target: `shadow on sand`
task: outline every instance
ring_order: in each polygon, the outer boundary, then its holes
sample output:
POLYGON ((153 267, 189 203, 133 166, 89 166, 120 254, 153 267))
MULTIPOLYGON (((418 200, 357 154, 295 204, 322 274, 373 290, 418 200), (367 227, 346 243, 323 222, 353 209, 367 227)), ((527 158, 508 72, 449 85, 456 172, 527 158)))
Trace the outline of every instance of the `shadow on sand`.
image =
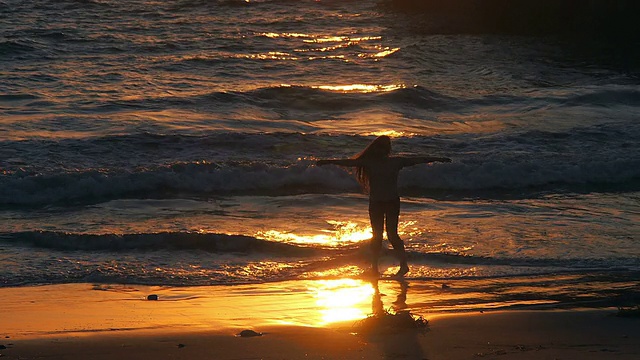
POLYGON ((417 336, 424 336, 429 330, 428 321, 421 316, 411 314, 407 307, 406 300, 409 284, 404 280, 398 280, 401 290, 389 308, 385 309, 382 299, 384 295, 380 293, 377 280, 371 280, 374 291, 372 302, 372 314, 368 317, 355 323, 353 327, 355 333, 363 337, 372 343, 378 345, 381 349, 385 359, 424 359, 424 353, 417 336))

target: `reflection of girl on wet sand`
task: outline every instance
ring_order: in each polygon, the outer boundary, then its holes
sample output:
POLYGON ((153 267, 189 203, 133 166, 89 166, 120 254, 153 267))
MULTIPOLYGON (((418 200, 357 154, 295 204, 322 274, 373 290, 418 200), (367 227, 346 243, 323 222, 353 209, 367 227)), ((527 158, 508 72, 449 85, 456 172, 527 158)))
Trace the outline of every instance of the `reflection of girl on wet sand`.
POLYGON ((403 242, 400 238, 397 231, 400 208, 400 202, 397 183, 399 172, 402 168, 423 163, 440 162, 450 162, 450 159, 442 157, 410 157, 390 156, 391 150, 391 139, 387 136, 379 136, 360 153, 349 159, 317 160, 317 166, 331 164, 356 168, 356 177, 365 192, 369 194, 369 213, 373 235, 371 242, 372 254, 372 271, 373 275, 378 275, 378 262, 382 246, 383 232, 386 224, 387 236, 395 251, 396 256, 400 262, 400 268, 395 276, 403 276, 409 271, 403 242))
MULTIPOLYGON (((395 301, 393 301, 391 308, 396 314, 402 311, 406 311, 408 306, 406 302, 407 297, 407 293, 409 285, 407 281, 403 279, 398 279, 398 283, 400 287, 400 290, 397 295, 395 301)), ((372 312, 374 316, 381 316, 386 314, 386 313, 382 299, 383 294, 380 293, 378 282, 378 279, 371 279, 371 284, 374 290, 374 293, 372 297, 372 312)))

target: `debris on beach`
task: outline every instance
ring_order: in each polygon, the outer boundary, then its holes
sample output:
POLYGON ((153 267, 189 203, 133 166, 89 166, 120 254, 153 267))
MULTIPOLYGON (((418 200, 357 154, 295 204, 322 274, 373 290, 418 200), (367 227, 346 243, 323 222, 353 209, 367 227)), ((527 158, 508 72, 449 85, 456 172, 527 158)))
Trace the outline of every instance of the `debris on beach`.
POLYGON ((411 314, 409 311, 402 311, 394 313, 389 310, 385 310, 378 314, 374 314, 364 319, 357 321, 353 326, 357 329, 356 333, 368 334, 377 333, 386 333, 395 332, 403 330, 417 330, 423 332, 428 331, 428 320, 420 316, 411 314))
POLYGON ((263 334, 252 330, 246 329, 248 330, 244 330, 237 334, 237 336, 244 337, 251 337, 262 336, 263 334))
POLYGON ((186 346, 185 344, 180 343, 176 346, 179 348, 182 348, 186 346))
POLYGON ((147 300, 158 300, 158 295, 154 294, 149 295, 147 296, 147 300))

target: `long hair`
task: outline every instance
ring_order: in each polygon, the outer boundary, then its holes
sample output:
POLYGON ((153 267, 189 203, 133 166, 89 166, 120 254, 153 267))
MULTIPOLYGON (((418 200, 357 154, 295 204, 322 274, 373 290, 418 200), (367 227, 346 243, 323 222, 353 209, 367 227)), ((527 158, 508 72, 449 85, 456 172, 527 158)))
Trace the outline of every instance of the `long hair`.
MULTIPOLYGON (((352 159, 381 159, 390 155, 391 149, 391 140, 389 136, 384 135, 378 137, 373 141, 362 151, 352 157, 352 159)), ((370 187, 370 175, 368 169, 364 166, 357 166, 355 174, 356 179, 363 189, 364 193, 369 193, 370 187)))

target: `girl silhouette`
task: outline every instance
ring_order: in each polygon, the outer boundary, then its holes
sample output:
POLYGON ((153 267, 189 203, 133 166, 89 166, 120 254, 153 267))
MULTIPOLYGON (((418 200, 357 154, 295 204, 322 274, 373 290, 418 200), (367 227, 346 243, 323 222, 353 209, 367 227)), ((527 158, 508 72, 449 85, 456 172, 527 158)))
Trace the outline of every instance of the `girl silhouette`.
POLYGON ((397 229, 400 210, 400 201, 397 183, 399 172, 402 168, 423 163, 440 162, 451 162, 451 159, 442 157, 411 157, 391 156, 391 139, 387 136, 379 136, 362 151, 350 159, 335 159, 317 160, 316 165, 321 166, 329 164, 356 168, 356 178, 364 190, 369 196, 369 214, 373 235, 371 240, 372 258, 372 272, 374 276, 378 276, 378 262, 382 246, 383 232, 386 224, 387 236, 395 251, 395 255, 400 262, 400 268, 396 274, 397 277, 403 277, 409 270, 403 241, 399 237, 397 229))

